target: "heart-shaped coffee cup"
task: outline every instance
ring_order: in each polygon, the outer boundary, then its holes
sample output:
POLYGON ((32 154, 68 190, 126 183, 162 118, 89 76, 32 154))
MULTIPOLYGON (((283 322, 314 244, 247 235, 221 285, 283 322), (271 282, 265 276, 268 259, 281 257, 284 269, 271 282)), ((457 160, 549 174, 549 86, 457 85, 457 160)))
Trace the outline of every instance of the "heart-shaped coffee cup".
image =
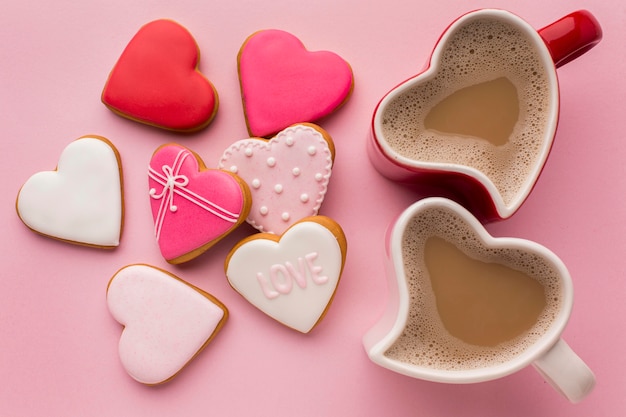
POLYGON ((436 45, 425 70, 392 89, 378 104, 373 115, 371 136, 368 147, 371 162, 380 173, 392 180, 414 184, 426 195, 447 196, 462 204, 483 221, 507 219, 518 210, 533 188, 549 155, 557 127, 559 112, 559 89, 556 68, 583 54, 601 40, 602 31, 596 19, 587 11, 577 11, 537 31, 522 19, 506 11, 483 9, 463 15, 447 28, 436 45))
POLYGON ((474 383, 504 377, 532 364, 551 385, 573 402, 581 400, 593 389, 595 378, 592 372, 561 338, 572 309, 573 287, 569 272, 561 260, 550 250, 534 242, 517 238, 492 237, 470 212, 451 200, 439 197, 421 199, 404 211, 389 229, 386 238, 389 298, 386 310, 381 318, 364 337, 364 345, 371 360, 376 364, 405 375, 435 382, 458 383, 474 383))

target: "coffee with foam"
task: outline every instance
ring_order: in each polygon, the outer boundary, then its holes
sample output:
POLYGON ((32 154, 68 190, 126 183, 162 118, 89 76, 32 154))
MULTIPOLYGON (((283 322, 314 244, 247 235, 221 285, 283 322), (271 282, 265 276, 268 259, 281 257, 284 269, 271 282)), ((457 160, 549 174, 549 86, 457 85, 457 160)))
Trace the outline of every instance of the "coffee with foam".
POLYGON ((403 157, 425 162, 455 164, 473 168, 485 174, 493 183, 507 205, 524 192, 528 175, 537 165, 541 150, 550 136, 545 133, 550 109, 555 106, 549 74, 554 68, 547 68, 533 40, 519 28, 508 22, 484 17, 467 22, 451 35, 438 57, 437 70, 431 77, 404 94, 399 95, 390 100, 382 115, 382 132, 390 148, 403 157), (439 104, 460 90, 468 87, 493 84, 503 80, 513 85, 519 104, 515 106, 518 113, 513 121, 512 132, 507 140, 495 145, 490 141, 426 128, 425 121, 431 111, 439 104))
POLYGON ((417 366, 453 371, 481 368, 508 362, 532 346, 547 332, 562 308, 562 282, 557 269, 543 258, 527 251, 510 248, 492 248, 485 246, 476 233, 452 210, 435 207, 422 211, 420 215, 411 219, 403 233, 402 242, 404 265, 410 300, 410 305, 405 329, 384 354, 389 359, 417 366), (425 247, 431 237, 436 237, 451 243, 468 257, 487 263, 498 263, 533 278, 541 287, 545 302, 541 307, 529 328, 522 330, 520 334, 495 345, 481 345, 467 342, 449 332, 439 313, 436 297, 426 263, 425 247))

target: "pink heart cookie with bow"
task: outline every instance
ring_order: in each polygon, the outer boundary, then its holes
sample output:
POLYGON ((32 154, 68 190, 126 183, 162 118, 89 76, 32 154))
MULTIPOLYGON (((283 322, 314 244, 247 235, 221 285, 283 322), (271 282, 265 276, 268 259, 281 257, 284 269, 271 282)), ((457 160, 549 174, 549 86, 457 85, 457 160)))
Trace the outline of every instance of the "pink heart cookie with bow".
POLYGON ((245 221, 250 209, 251 197, 247 184, 235 174, 217 169, 207 169, 199 156, 186 148, 175 144, 167 144, 157 149, 150 162, 149 177, 150 203, 155 225, 155 235, 162 255, 169 262, 175 264, 186 262, 196 257, 208 249, 245 221))
POLYGON ((238 54, 238 65, 241 91, 248 130, 251 136, 268 137, 293 124, 303 122, 314 122, 331 113, 343 104, 349 97, 353 88, 353 73, 348 63, 335 53, 327 51, 308 51, 299 39, 287 32, 279 30, 263 30, 255 33, 246 39, 238 54))
POLYGON ((294 125, 282 131, 269 141, 258 138, 253 138, 237 141, 224 152, 217 167, 235 173, 248 183, 253 197, 252 205, 247 220, 252 226, 263 232, 281 234, 295 222, 305 217, 317 215, 326 194, 331 174, 334 157, 334 145, 328 133, 316 125, 306 123, 294 125))
POLYGON ((124 267, 111 279, 107 288, 107 305, 112 316, 125 327, 120 338, 119 347, 119 355, 123 366, 130 376, 139 382, 150 385, 163 383, 171 379, 196 356, 205 348, 226 322, 228 315, 228 310, 222 303, 211 295, 183 281, 170 273, 148 265, 136 264, 124 267))

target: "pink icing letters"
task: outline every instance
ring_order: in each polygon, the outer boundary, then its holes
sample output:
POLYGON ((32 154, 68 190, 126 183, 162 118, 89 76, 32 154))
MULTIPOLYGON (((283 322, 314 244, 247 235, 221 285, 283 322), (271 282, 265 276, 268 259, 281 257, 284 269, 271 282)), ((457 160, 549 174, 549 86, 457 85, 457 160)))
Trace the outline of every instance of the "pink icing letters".
POLYGON ((312 282, 317 285, 322 285, 329 281, 328 276, 321 276, 322 271, 322 267, 313 263, 318 257, 318 252, 312 252, 298 258, 298 270, 291 262, 287 261, 283 264, 278 263, 270 266, 269 271, 269 281, 262 272, 257 272, 257 279, 266 298, 271 299, 277 298, 280 294, 287 295, 292 292, 294 280, 300 288, 305 289, 307 286, 306 278, 308 269, 312 282))
POLYGON ((326 283, 328 281, 328 277, 319 275, 322 271, 322 267, 313 264, 313 262, 318 256, 318 252, 315 252, 304 255, 311 272, 312 281, 319 285, 326 283))

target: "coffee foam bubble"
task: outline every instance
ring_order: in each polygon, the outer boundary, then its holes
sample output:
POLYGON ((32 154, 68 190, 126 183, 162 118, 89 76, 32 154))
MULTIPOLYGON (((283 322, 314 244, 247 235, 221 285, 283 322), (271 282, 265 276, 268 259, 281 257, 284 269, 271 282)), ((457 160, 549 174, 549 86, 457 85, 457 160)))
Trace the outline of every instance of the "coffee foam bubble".
POLYGON ((540 149, 544 146, 548 109, 555 104, 550 102, 550 87, 547 75, 549 69, 545 68, 534 45, 521 30, 505 22, 490 19, 480 18, 466 24, 454 33, 442 51, 440 64, 434 78, 415 86, 399 95, 389 102, 382 115, 382 132, 390 147, 403 157, 421 161, 457 164, 471 167, 485 174, 492 181, 507 205, 516 198, 524 186, 528 172, 536 166, 540 149), (507 144, 495 146, 484 140, 448 135, 443 136, 424 128, 424 120, 430 108, 460 88, 492 80, 505 76, 516 86, 520 104, 519 119, 507 144))
POLYGON ((385 353, 386 357, 400 362, 418 366, 450 371, 474 369, 493 366, 504 363, 516 357, 529 348, 548 330, 560 311, 562 302, 562 290, 558 272, 554 267, 537 255, 508 248, 489 248, 484 246, 479 238, 461 218, 453 211, 441 208, 430 208, 421 212, 420 216, 412 218, 403 235, 403 258, 410 300, 409 313, 404 331, 385 353), (437 312, 436 301, 424 260, 424 246, 427 239, 433 236, 438 236, 454 244, 467 255, 486 262, 498 262, 521 271, 534 278, 545 288, 546 306, 540 315, 536 324, 525 333, 511 340, 492 347, 472 345, 452 336, 445 328, 437 312))

